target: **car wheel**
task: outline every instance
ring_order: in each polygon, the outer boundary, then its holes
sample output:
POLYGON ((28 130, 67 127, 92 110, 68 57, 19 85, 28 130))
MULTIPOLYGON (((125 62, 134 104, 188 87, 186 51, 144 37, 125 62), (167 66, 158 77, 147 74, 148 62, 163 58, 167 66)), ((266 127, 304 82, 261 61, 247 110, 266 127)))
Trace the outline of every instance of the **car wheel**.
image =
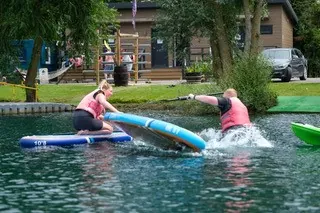
POLYGON ((305 65, 304 67, 303 74, 300 78, 300 80, 306 80, 307 78, 307 69, 305 65))
POLYGON ((280 79, 284 82, 289 82, 291 79, 292 75, 292 71, 291 67, 288 67, 286 71, 285 76, 280 79))

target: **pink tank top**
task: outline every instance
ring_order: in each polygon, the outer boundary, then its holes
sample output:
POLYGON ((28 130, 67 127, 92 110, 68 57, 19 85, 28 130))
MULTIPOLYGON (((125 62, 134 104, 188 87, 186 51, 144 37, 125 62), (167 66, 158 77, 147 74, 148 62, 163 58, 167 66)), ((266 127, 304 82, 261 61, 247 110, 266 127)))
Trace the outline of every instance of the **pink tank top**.
POLYGON ((220 116, 221 123, 222 127, 222 132, 226 131, 229 128, 233 126, 244 125, 251 125, 247 108, 246 107, 239 99, 234 97, 235 98, 230 98, 231 102, 231 107, 227 112, 220 116))
POLYGON ((96 118, 104 112, 104 107, 98 101, 93 98, 95 97, 93 97, 96 92, 100 90, 97 89, 92 92, 88 94, 83 98, 79 104, 76 109, 82 109, 87 111, 90 113, 96 118))

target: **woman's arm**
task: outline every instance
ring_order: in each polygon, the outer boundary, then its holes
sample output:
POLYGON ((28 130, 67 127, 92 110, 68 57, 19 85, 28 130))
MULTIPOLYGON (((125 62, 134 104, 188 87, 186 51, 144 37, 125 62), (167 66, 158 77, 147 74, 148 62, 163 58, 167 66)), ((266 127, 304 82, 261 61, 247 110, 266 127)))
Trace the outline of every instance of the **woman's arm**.
POLYGON ((107 109, 108 109, 113 112, 119 112, 114 106, 107 101, 106 100, 104 95, 100 93, 100 94, 97 95, 96 98, 99 102, 101 104, 107 109))

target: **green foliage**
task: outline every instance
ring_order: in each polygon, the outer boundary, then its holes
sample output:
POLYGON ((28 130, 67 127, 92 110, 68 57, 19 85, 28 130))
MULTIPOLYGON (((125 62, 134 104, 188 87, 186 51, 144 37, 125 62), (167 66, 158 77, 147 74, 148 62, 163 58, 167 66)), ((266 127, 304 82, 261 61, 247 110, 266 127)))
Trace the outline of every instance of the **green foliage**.
POLYGON ((196 62, 191 65, 186 67, 186 73, 202 73, 203 69, 202 71, 202 64, 204 63, 200 62, 196 62))
POLYGON ((271 74, 272 70, 270 64, 261 56, 254 56, 250 57, 246 54, 235 59, 235 63, 232 71, 224 76, 220 83, 221 87, 225 89, 229 88, 233 88, 237 90, 239 98, 247 105, 250 111, 261 112, 265 112, 269 108, 276 104, 276 93, 272 91, 270 87, 271 81, 271 74))
MULTIPOLYGON (((106 2, 117 3, 128 2, 132 2, 132 0, 106 0, 106 2)), ((153 2, 153 0, 137 0, 137 2, 153 2)))
MULTIPOLYGON (((49 44, 59 40, 67 43, 66 48, 68 54, 72 56, 85 54, 87 59, 90 59, 90 55, 92 48, 99 44, 101 38, 106 38, 109 33, 117 26, 116 18, 117 14, 116 10, 110 9, 104 0, 27 0, 21 1, 7 0, 0 3, 0 58, 7 55, 15 41, 21 41, 25 39, 31 39, 35 40, 30 63, 28 69, 25 84, 29 86, 34 85, 40 58, 40 53, 43 42, 49 44)), ((33 90, 26 89, 26 101, 31 102, 35 101, 36 96, 33 90)))
MULTIPOLYGON (((20 79, 16 72, 15 74, 13 71, 15 69, 14 56, 13 56, 9 53, 7 54, 3 54, 0 58, 0 81, 2 80, 2 76, 6 78, 6 82, 11 83, 20 83, 20 79)), ((13 52, 12 54, 14 54, 13 52)))
POLYGON ((308 60, 308 77, 319 77, 320 75, 320 24, 319 20, 320 12, 320 2, 317 0, 292 0, 292 5, 299 19, 299 21, 295 33, 299 40, 294 43, 295 47, 299 48, 303 52, 305 56, 308 60))
POLYGON ((116 19, 117 13, 114 9, 110 9, 103 0, 61 0, 39 1, 30 0, 20 1, 8 0, 2 2, 0 8, 0 53, 5 53, 9 51, 12 46, 11 42, 15 40, 34 39, 40 36, 44 41, 48 43, 56 41, 68 41, 69 52, 75 54, 79 53, 81 54, 89 52, 91 46, 98 43, 100 36, 105 37, 111 32, 113 27, 118 27, 116 19), (100 29, 99 33, 96 31, 100 29))
POLYGON ((209 79, 213 77, 212 65, 211 61, 198 61, 200 62, 196 62, 189 66, 187 66, 185 72, 188 73, 195 73, 199 72, 205 76, 205 79, 209 79))
POLYGON ((239 5, 237 0, 227 1, 222 1, 220 6, 221 6, 219 11, 215 11, 212 5, 212 1, 202 0, 197 1, 191 0, 156 0, 157 3, 161 8, 156 18, 156 22, 157 36, 163 39, 167 48, 173 52, 174 51, 179 60, 187 59, 187 64, 189 64, 190 48, 191 41, 195 37, 209 37, 213 35, 217 37, 223 35, 217 35, 216 29, 215 14, 219 12, 223 14, 222 16, 224 21, 223 26, 227 32, 227 35, 230 41, 230 46, 234 38, 234 37, 237 32, 237 25, 235 17, 238 13, 238 9, 239 5))

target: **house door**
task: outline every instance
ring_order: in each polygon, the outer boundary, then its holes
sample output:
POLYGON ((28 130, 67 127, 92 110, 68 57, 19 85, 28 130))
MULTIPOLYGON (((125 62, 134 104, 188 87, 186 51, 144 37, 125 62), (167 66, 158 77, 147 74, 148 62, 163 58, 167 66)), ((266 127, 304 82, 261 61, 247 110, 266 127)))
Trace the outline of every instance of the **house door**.
POLYGON ((161 68, 168 67, 168 52, 164 45, 164 41, 155 37, 155 32, 152 28, 152 41, 151 45, 152 51, 152 59, 151 57, 152 68, 161 68))

